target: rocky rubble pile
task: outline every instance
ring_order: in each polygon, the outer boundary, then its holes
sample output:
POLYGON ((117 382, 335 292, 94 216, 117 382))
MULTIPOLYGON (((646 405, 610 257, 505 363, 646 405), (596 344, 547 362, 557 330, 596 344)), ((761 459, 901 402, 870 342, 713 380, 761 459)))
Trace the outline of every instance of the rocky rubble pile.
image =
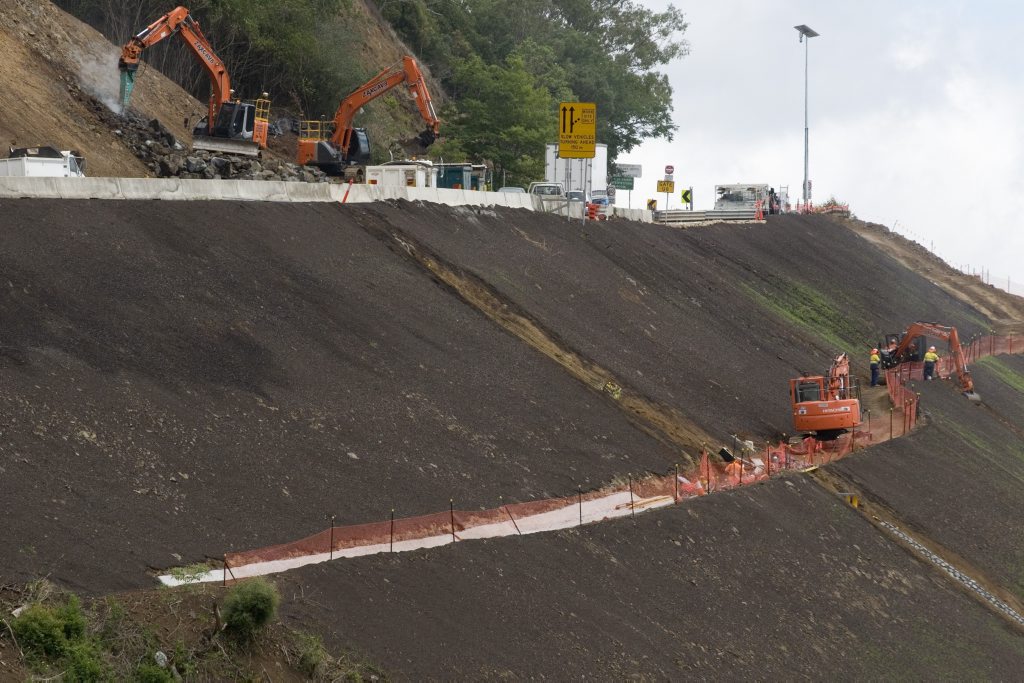
POLYGON ((102 102, 72 85, 76 93, 114 134, 118 136, 130 151, 146 165, 155 176, 200 179, 272 180, 290 182, 328 182, 328 177, 318 169, 272 159, 259 160, 254 158, 207 151, 190 149, 176 138, 158 119, 147 120, 133 111, 120 115, 111 111, 102 102))
POLYGON ((189 150, 180 142, 156 119, 146 122, 129 113, 119 119, 119 126, 113 130, 134 154, 145 163, 156 176, 203 179, 269 180, 292 182, 327 182, 327 177, 318 169, 272 159, 260 160, 255 158, 201 150, 189 150))

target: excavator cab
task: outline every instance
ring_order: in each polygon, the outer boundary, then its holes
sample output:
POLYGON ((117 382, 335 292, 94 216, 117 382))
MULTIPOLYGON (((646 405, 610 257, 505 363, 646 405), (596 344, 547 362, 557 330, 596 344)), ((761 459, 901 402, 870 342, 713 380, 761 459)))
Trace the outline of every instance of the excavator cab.
POLYGON ((265 147, 268 133, 269 100, 259 99, 254 102, 231 101, 224 103, 219 110, 214 126, 210 131, 207 116, 200 120, 193 131, 193 146, 198 149, 250 156, 258 156, 260 149, 265 147))

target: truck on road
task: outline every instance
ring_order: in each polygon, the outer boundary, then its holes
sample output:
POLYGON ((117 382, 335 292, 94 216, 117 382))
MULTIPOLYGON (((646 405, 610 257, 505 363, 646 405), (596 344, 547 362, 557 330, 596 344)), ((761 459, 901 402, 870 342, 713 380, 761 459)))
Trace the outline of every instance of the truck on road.
POLYGON ((607 197, 608 177, 608 163, 607 144, 596 144, 594 159, 570 159, 558 157, 558 144, 551 143, 546 145, 545 156, 545 181, 561 183, 566 191, 583 191, 587 202, 591 201, 595 191, 603 192, 607 197))

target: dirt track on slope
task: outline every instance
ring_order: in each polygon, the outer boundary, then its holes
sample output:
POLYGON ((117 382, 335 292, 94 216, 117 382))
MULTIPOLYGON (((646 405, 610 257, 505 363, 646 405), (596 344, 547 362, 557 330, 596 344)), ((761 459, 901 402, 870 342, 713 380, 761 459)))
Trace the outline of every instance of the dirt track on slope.
POLYGON ((1024 298, 1009 294, 976 278, 957 271, 922 246, 904 238, 881 225, 833 218, 845 226, 884 250, 909 269, 932 281, 953 296, 977 308, 993 321, 993 327, 998 334, 1024 333, 1024 298))
POLYGON ((834 464, 830 469, 850 482, 874 502, 883 506, 904 523, 979 567, 992 581, 1024 601, 1024 528, 1016 522, 1024 503, 1024 435, 1017 424, 1004 417, 1024 410, 1022 394, 1001 393, 995 380, 979 365, 975 365, 975 384, 985 403, 977 407, 959 394, 953 382, 933 382, 917 384, 930 426, 905 438, 880 445, 834 464))
POLYGON ((572 678, 626 679, 735 678, 1014 678, 1024 651, 1024 639, 987 610, 940 579, 932 570, 877 533, 860 515, 801 475, 736 492, 712 495, 657 513, 568 532, 470 543, 413 554, 387 555, 309 567, 281 576, 289 622, 323 627, 330 643, 348 643, 366 652, 399 679, 572 678))
POLYGON ((456 210, 430 205, 411 213, 405 206, 372 207, 397 232, 480 280, 534 319, 552 338, 619 377, 623 386, 673 408, 722 440, 734 432, 759 441, 792 430, 785 390, 788 380, 802 372, 823 373, 837 350, 851 351, 855 370, 866 378, 866 353, 879 337, 919 319, 944 320, 967 334, 989 328, 987 319, 842 226, 821 217, 775 216, 765 225, 720 225, 685 231, 622 221, 578 224, 521 211, 456 210))
POLYGON ((367 218, 363 209, 316 205, 18 200, 1 205, 3 244, 0 254, 0 363, 5 389, 0 398, 3 547, 13 549, 0 568, 5 579, 44 574, 90 592, 144 584, 146 566, 167 567, 294 539, 325 527, 327 515, 338 514, 338 524, 384 519, 393 506, 400 516, 442 510, 452 496, 462 509, 557 495, 598 486, 628 472, 667 471, 679 454, 635 428, 607 395, 589 389, 469 307, 355 224, 367 218))

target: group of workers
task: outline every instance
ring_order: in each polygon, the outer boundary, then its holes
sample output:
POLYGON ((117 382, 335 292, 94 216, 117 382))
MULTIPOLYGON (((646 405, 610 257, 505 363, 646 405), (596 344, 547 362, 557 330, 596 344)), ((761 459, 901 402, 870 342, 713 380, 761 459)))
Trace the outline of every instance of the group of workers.
MULTIPOLYGON (((929 381, 935 378, 936 365, 939 359, 935 346, 930 346, 928 350, 923 357, 924 364, 923 373, 924 380, 929 381)), ((881 356, 878 348, 872 348, 870 353, 869 362, 871 374, 871 380, 870 385, 873 387, 880 385, 880 368, 881 356)), ((895 351, 896 345, 895 339, 890 344, 889 352, 895 351)))

